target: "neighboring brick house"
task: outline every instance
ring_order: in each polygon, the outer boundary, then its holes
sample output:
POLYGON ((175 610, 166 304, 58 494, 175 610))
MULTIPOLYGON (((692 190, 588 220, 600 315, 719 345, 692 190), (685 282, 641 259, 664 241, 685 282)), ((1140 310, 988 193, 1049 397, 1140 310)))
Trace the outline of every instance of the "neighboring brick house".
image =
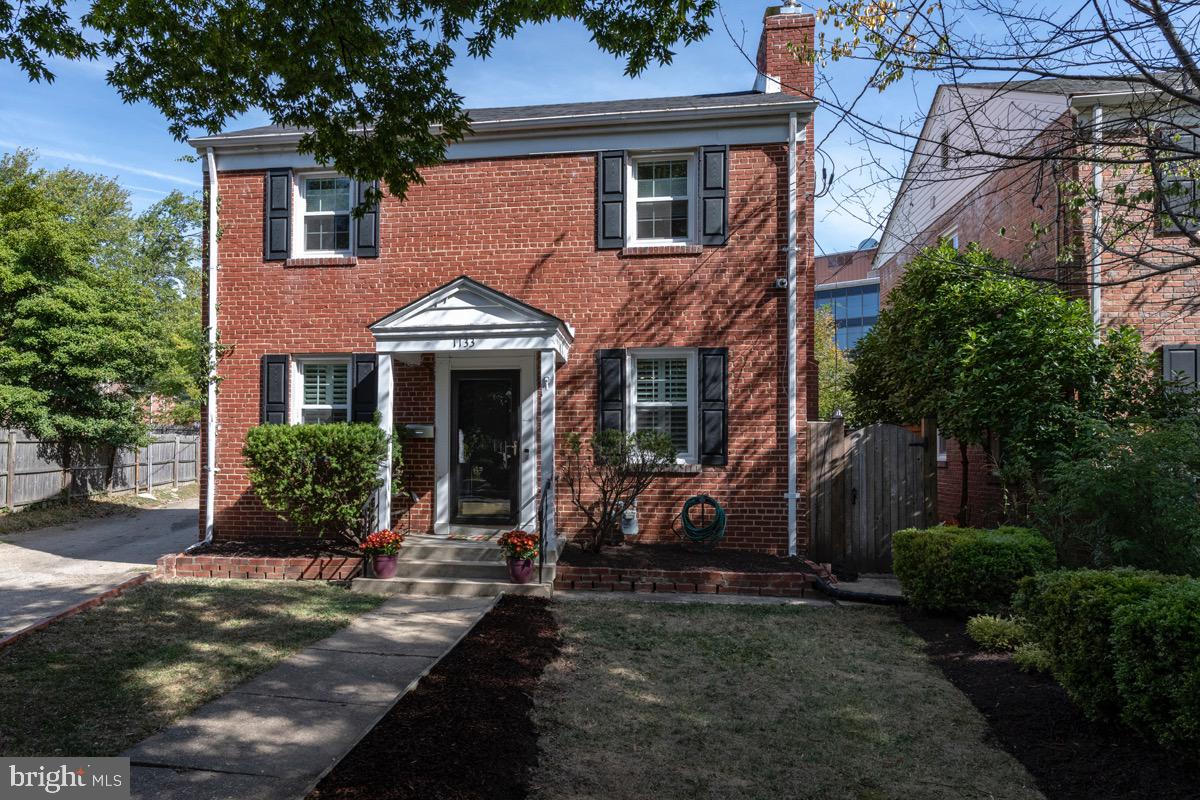
MULTIPOLYGON (((1086 153, 1091 144, 1086 137, 1097 107, 1109 110, 1109 121, 1131 113, 1132 100, 1145 95, 1123 80, 1044 79, 1021 82, 973 83, 941 86, 936 93, 883 232, 873 268, 880 280, 883 302, 902 274, 905 265, 917 251, 944 238, 958 247, 974 241, 1026 272, 1059 281, 1066 291, 1089 300, 1097 324, 1104 328, 1127 323, 1139 329, 1147 349, 1167 348, 1167 357, 1196 379, 1200 337, 1200 277, 1193 268, 1104 289, 1089 285, 1089 276, 1101 274, 1106 282, 1130 276, 1139 270, 1117 252, 1090 251, 1092 215, 1068 213, 1060 188, 1065 182, 1094 180, 1092 165, 1071 158, 1038 160, 1040 154, 1086 153)), ((982 450, 968 453, 971 491, 968 500, 973 523, 995 523, 1002 503, 1000 487, 982 450)), ((945 519, 958 513, 963 465, 956 442, 939 442, 939 509, 945 519)), ((1143 228, 1160 241, 1182 238, 1147 219, 1143 228)))
POLYGON ((547 528, 569 538, 582 522, 552 478, 561 465, 563 436, 603 428, 664 430, 676 441, 679 463, 638 501, 642 540, 673 541, 672 523, 688 496, 709 493, 728 510, 726 546, 778 553, 805 547, 806 422, 816 411, 813 350, 812 69, 794 59, 786 44, 812 34, 813 18, 788 7, 768 10, 760 48, 758 90, 726 94, 474 110, 472 135, 450 146, 445 163, 427 168, 402 202, 389 194, 358 221, 349 214, 362 187, 296 152, 300 131, 269 126, 196 138, 190 143, 215 165, 219 220, 216 326, 224 349, 216 407, 215 488, 201 532, 222 540, 288 536, 295 533, 257 502, 241 453, 247 430, 258 424, 381 418, 385 430, 405 430, 405 495, 382 498, 379 521, 438 536, 464 529, 534 528, 544 498, 547 528), (789 187, 789 129, 797 132, 789 187))
POLYGON ((841 350, 853 350, 859 339, 869 331, 877 319, 880 299, 879 277, 871 268, 878 243, 873 239, 866 239, 854 250, 816 256, 814 260, 815 285, 815 304, 817 309, 828 308, 832 314, 836 328, 836 342, 841 350))

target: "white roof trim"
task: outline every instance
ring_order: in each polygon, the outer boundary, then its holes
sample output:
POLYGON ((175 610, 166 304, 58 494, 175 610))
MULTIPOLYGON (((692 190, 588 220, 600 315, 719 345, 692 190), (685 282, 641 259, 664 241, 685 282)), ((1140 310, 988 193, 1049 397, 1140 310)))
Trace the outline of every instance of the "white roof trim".
POLYGON ((562 320, 465 276, 462 276, 369 326, 376 341, 376 351, 382 353, 454 352, 462 354, 478 351, 554 351, 560 364, 566 362, 574 337, 574 329, 562 320))

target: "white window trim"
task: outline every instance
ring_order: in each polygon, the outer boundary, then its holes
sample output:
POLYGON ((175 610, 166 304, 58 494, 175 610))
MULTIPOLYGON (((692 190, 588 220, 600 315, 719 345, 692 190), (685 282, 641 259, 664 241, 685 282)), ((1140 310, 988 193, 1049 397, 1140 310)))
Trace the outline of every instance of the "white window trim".
POLYGON ((943 463, 948 462, 948 454, 947 441, 939 429, 936 433, 936 457, 938 462, 943 463))
POLYGON ((304 389, 304 366, 310 364, 343 364, 347 366, 347 394, 344 420, 338 421, 349 421, 353 399, 353 367, 351 355, 315 355, 313 356, 293 356, 291 360, 292 368, 289 416, 290 423, 294 425, 303 423, 303 411, 307 408, 335 410, 336 406, 306 406, 303 401, 304 389))
POLYGON ((355 251, 357 226, 353 217, 356 195, 356 182, 349 178, 350 205, 349 248, 342 250, 307 250, 304 221, 307 215, 306 208, 306 181, 310 179, 347 178, 333 170, 295 172, 293 181, 292 248, 291 252, 300 258, 343 257, 352 256, 355 251))
MULTIPOLYGON (((696 179, 696 152, 640 152, 627 155, 625 164, 626 174, 626 246, 636 247, 675 246, 693 244, 698 241, 697 233, 698 227, 696 179), (637 202, 636 164, 643 160, 687 160, 688 236, 681 238, 663 238, 643 239, 637 237, 637 202)), ((656 198, 662 200, 668 198, 656 198)))
POLYGON ((626 388, 627 428, 629 433, 636 433, 636 411, 638 404, 636 400, 636 362, 638 358, 676 358, 683 357, 687 359, 688 380, 687 386, 688 430, 688 446, 686 452, 678 455, 676 462, 680 464, 698 464, 698 408, 697 404, 698 386, 698 352, 695 348, 677 347, 628 349, 626 355, 626 388))
POLYGON ((944 231, 938 238, 949 242, 956 251, 960 250, 959 232, 956 225, 944 231))

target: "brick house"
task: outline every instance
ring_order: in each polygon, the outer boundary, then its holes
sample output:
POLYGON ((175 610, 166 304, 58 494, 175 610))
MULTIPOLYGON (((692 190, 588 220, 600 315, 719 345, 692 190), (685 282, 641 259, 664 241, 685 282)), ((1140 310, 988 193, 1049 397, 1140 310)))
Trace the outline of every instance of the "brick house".
MULTIPOLYGON (((1121 79, 1042 79, 1021 82, 965 83, 938 87, 888 218, 872 268, 879 279, 883 301, 915 253, 943 238, 957 246, 974 241, 1030 274, 1052 279, 1076 296, 1087 299, 1099 328, 1128 324, 1140 330, 1147 348, 1164 352, 1164 369, 1196 377, 1200 338, 1200 277, 1194 267, 1144 278, 1137 274, 1154 270, 1137 266, 1128 255, 1136 253, 1152 263, 1168 264, 1191 245, 1186 238, 1146 217, 1134 235, 1114 239, 1116 248, 1093 247, 1092 227, 1105 224, 1105 202, 1081 214, 1068 213, 1061 187, 1068 181, 1112 181, 1112 168, 1097 169, 1086 158, 1103 139, 1105 129, 1122 132, 1124 141, 1130 141, 1129 121, 1160 107, 1146 104, 1146 93, 1121 79), (1137 276, 1138 281, 1104 288, 1093 284, 1097 275, 1107 282, 1137 276), (1044 154, 1071 154, 1060 160, 1037 160, 1044 154)), ((972 523, 996 523, 1002 503, 1000 486, 982 450, 967 455, 972 523)), ((963 466, 957 443, 939 441, 939 515, 951 518, 958 510, 963 466)))
POLYGON ((816 410, 812 339, 812 69, 791 57, 786 44, 812 32, 813 18, 788 7, 767 10, 752 92, 473 110, 473 134, 450 147, 445 162, 427 169, 403 202, 389 194, 359 220, 349 214, 363 188, 295 151, 300 131, 270 126, 194 138, 210 192, 210 258, 219 265, 209 307, 223 347, 218 394, 206 417, 206 461, 214 467, 202 498, 201 534, 219 541, 288 536, 295 532, 258 504, 241 453, 246 431, 257 424, 379 419, 387 432, 404 431, 405 493, 394 498, 382 491, 378 523, 440 536, 463 531, 535 527, 543 501, 547 534, 569 538, 581 523, 555 481, 564 435, 606 429, 667 431, 677 445, 678 463, 637 503, 642 540, 673 540, 672 521, 689 495, 710 493, 729 511, 726 546, 778 553, 805 549, 805 422, 816 410))

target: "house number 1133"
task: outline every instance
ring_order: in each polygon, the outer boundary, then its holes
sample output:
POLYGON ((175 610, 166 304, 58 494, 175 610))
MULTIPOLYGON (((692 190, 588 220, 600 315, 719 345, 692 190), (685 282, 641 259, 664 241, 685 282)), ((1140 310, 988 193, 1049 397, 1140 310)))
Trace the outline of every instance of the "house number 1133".
POLYGON ((477 343, 476 338, 454 338, 454 349, 471 349, 475 347, 477 343))

